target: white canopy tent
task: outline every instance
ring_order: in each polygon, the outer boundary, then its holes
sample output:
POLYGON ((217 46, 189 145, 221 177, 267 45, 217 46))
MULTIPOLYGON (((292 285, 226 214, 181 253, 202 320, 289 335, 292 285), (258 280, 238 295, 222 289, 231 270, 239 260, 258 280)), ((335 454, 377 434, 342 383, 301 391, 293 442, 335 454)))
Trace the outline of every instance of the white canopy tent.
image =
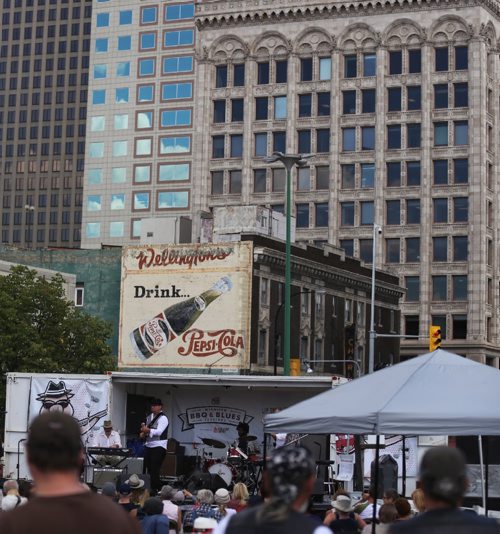
POLYGON ((278 413, 271 414, 265 417, 265 432, 378 434, 429 435, 500 435, 500 371, 449 352, 439 349, 432 352, 362 377, 292 406, 278 413))

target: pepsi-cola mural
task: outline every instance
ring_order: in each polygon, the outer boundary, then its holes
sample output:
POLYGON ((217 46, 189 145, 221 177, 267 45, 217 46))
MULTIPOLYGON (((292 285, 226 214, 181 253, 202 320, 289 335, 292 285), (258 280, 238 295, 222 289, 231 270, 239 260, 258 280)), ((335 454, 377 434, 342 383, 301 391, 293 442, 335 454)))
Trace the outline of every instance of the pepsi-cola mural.
POLYGON ((128 247, 124 249, 122 261, 122 273, 119 366, 124 367, 151 367, 200 368, 237 370, 248 367, 252 260, 253 256, 252 243, 248 242, 233 243, 128 247))

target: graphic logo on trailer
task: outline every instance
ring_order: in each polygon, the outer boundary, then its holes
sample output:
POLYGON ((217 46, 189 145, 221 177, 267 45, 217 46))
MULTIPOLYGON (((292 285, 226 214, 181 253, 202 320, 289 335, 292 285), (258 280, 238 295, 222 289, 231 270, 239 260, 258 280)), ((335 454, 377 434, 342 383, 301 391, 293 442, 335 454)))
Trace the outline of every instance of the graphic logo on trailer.
POLYGON ((192 430, 197 424, 223 424, 233 426, 237 426, 240 422, 249 423, 255 418, 250 415, 244 410, 235 408, 220 406, 203 406, 201 407, 195 407, 186 409, 187 412, 177 415, 182 422, 182 431, 192 430))

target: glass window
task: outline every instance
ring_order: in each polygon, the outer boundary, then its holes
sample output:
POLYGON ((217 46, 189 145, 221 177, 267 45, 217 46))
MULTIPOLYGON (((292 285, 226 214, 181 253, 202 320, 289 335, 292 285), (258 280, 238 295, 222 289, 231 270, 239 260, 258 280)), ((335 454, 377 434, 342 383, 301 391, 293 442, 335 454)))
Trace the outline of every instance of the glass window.
MULTIPOLYGON (((117 130, 121 130, 128 129, 128 114, 115 114, 114 117, 114 129, 117 130)), ((145 114, 140 114, 143 115, 150 115, 150 122, 152 122, 151 116, 153 112, 149 112, 145 114)))
POLYGON ((362 113, 374 113, 375 111, 376 97, 376 93, 375 89, 362 89, 362 113))
POLYGON ((315 203, 315 227, 328 227, 328 203, 315 203))
POLYGON ((179 109, 177 110, 167 110, 161 112, 160 121, 161 127, 166 127, 187 126, 191 125, 191 109, 179 109))
POLYGON ((449 64, 448 47, 440 47, 435 49, 435 71, 449 71, 449 64))
POLYGON ((158 18, 158 13, 157 6, 147 6, 141 8, 141 23, 144 24, 153 24, 157 22, 158 18))
POLYGON ((281 152, 285 153, 286 151, 286 133, 287 132, 284 131, 280 132, 273 132, 273 151, 276 152, 281 152))
POLYGON ((401 149, 401 127, 400 123, 399 124, 387 126, 387 143, 388 149, 401 149))
POLYGON ((312 73, 313 65, 312 58, 301 58, 300 63, 300 81, 312 81, 312 73))
POLYGON ((454 139, 455 145, 468 145, 468 121, 454 121, 454 139))
POLYGON ((454 83, 454 107, 468 107, 468 82, 462 83, 454 83))
POLYGON ((133 195, 133 206, 134 210, 147 210, 149 209, 150 201, 150 194, 147 192, 135 192, 133 195))
POLYGON ((110 228, 109 233, 110 237, 123 237, 124 235, 124 222, 114 221, 110 223, 110 228))
POLYGON ((137 102, 141 103, 148 102, 153 102, 154 94, 154 85, 140 85, 137 91, 137 102))
POLYGON ((330 128, 325 128, 323 129, 316 129, 316 153, 325 153, 330 151, 330 128))
POLYGON ((406 224, 420 224, 420 199, 408 199, 406 202, 406 224))
POLYGON ((134 183, 149 183, 151 180, 151 165, 138 165, 134 167, 134 183))
POLYGON ((302 203, 300 204, 296 204, 296 228, 309 228, 309 203, 302 203))
POLYGON ((106 90, 102 89, 103 90, 93 90, 92 93, 92 104, 96 105, 105 104, 106 100, 106 90))
POLYGON ((411 123, 407 125, 407 148, 419 148, 421 145, 421 123, 411 123))
POLYGON ((310 167, 300 167, 297 171, 297 191, 308 191, 311 189, 310 184, 310 167))
POLYGON ((448 122, 434 122, 434 146, 448 146, 448 122))
POLYGON ((127 169, 122 167, 122 168, 113 167, 112 170, 111 177, 111 181, 113 184, 122 183, 126 183, 127 169))
POLYGON ((101 168, 96 168, 98 169, 89 169, 88 174, 88 183, 92 185, 97 185, 102 183, 102 179, 103 173, 101 168))
POLYGON ((420 262, 420 237, 413 237, 405 239, 406 245, 406 263, 416 262, 420 262))
POLYGON ((455 49, 455 70, 468 70, 468 46, 456 46, 455 49))
POLYGON ((138 60, 138 65, 139 75, 140 77, 147 76, 151 76, 155 74, 155 64, 156 60, 153 58, 144 58, 138 60))
POLYGON ((330 92, 317 92, 317 116, 330 116, 330 92))
POLYGON ((407 108, 410 112, 410 110, 421 110, 421 86, 407 86, 407 108))
POLYGON ((146 32, 148 33, 144 33, 140 34, 140 50, 152 50, 156 48, 156 32, 146 32))
POLYGON ((432 300, 437 301, 443 301, 447 300, 447 277, 443 275, 436 276, 432 276, 432 300))
POLYGON ((312 96, 310 92, 305 94, 298 94, 299 104, 299 117, 310 117, 312 113, 312 96))
POLYGON ((323 58, 319 58, 319 79, 322 80, 330 80, 331 78, 331 58, 329 57, 325 57, 323 58))
POLYGON ((274 118, 277 119, 286 119, 287 115, 287 97, 285 96, 278 96, 274 97, 274 118))
POLYGON ((448 160, 433 160, 433 181, 434 185, 444 185, 448 184, 448 160))
POLYGON ((126 51, 131 50, 131 38, 130 34, 125 36, 118 36, 117 45, 118 52, 119 51, 126 51))
POLYGON ((467 275, 452 275, 453 295, 453 300, 461 300, 466 301, 468 298, 468 279, 467 275))
POLYGON ((96 117, 91 117, 91 131, 104 131, 105 127, 105 117, 103 116, 94 116, 96 117))
POLYGON ((400 238, 391 238, 386 240, 386 263, 400 263, 400 238))
POLYGON ((435 84, 434 87, 434 107, 437 109, 448 108, 448 84, 435 84))
MULTIPOLYGON (((285 190, 286 176, 285 169, 281 168, 272 169, 272 188, 273 192, 283 191, 285 190)), ((275 209, 277 208, 272 208, 275 209)))
POLYGON ((355 164, 345 164, 341 165, 342 183, 342 189, 355 189, 355 164))
POLYGON ((265 84, 269 84, 269 62, 267 61, 265 62, 261 62, 257 63, 257 83, 260 85, 265 84))
POLYGON ((311 153, 311 130, 298 130, 298 153, 311 153))
POLYGON ((405 278, 406 296, 405 300, 408 302, 418 302, 420 299, 420 280, 419 276, 407 276, 405 278))
POLYGON ((136 238, 140 237, 141 235, 141 219, 135 219, 137 220, 132 220, 132 236, 136 238))
POLYGON ((213 122, 216 123, 221 123, 225 122, 226 118, 225 116, 226 108, 226 101, 225 99, 223 100, 215 100, 213 103, 213 122))
POLYGON ((111 195, 111 199, 110 206, 111 210, 120 210, 125 209, 125 194, 121 193, 117 194, 113 194, 111 195))
POLYGON ((276 83, 287 83, 287 75, 288 61, 286 60, 279 60, 275 62, 275 77, 276 83))
POLYGON ((117 141, 113 141, 112 144, 112 153, 113 157, 119 157, 126 156, 127 154, 127 141, 124 141, 121 140, 117 141))
POLYGON ((344 55, 344 78, 353 78, 357 77, 357 56, 354 54, 350 55, 344 55))
POLYGON ((375 163, 363 163, 360 165, 361 173, 361 188, 374 188, 375 170, 375 163))
POLYGON ((453 334, 452 332, 453 339, 467 339, 467 316, 464 314, 457 315, 452 315, 452 322, 453 334))
POLYGON ((163 71, 165 74, 169 74, 185 72, 191 72, 193 69, 193 56, 184 56, 182 57, 168 57, 163 59, 163 71))
POLYGON ((448 202, 447 198, 433 198, 433 223, 448 223, 448 202))
POLYGON ((370 126, 370 127, 361 127, 362 137, 362 150, 375 150, 375 128, 370 126))
POLYGON ((346 256, 353 257, 354 255, 354 240, 350 239, 341 239, 339 243, 340 247, 344 250, 346 256))
POLYGON ((168 100, 185 99, 192 98, 192 82, 185 82, 183 83, 178 83, 162 84, 162 99, 168 101, 168 100))
POLYGON ((392 87, 388 89, 388 111, 401 111, 402 107, 401 106, 401 87, 392 87))
POLYGON ((88 222, 87 224, 86 222, 86 237, 89 238, 96 238, 100 237, 100 223, 94 222, 96 223, 92 223, 88 222))
POLYGON ((127 88, 116 88, 115 91, 115 103, 127 103, 129 100, 129 89, 127 88))
POLYGON ((231 122, 242 122, 244 119, 244 100, 241 98, 231 99, 231 122))
POLYGON ((350 90, 342 92, 343 96, 343 114, 356 114, 356 90, 350 90))
POLYGON ((190 145, 191 139, 188 135, 183 137, 160 137, 160 154, 164 154, 185 153, 190 152, 191 148, 190 145))
POLYGON ((366 263, 372 263, 373 259, 373 239, 359 239, 359 255, 360 259, 366 263))
POLYGON ((433 262, 448 262, 447 255, 447 237, 433 237, 433 262))
POLYGON ((412 49, 408 51, 408 73, 421 73, 421 49, 412 49))
POLYGON ((108 38, 97 38, 95 41, 95 52, 98 53, 104 53, 108 51, 108 38))
POLYGON ((150 139, 136 139, 135 142, 135 152, 137 156, 147 156, 152 155, 152 140, 150 139))
POLYGON ((254 193, 265 193, 267 190, 267 176, 266 169, 254 169, 254 193))
POLYGON ((241 170, 231 170, 229 173, 229 194, 241 194, 242 184, 242 174, 241 170))
POLYGON ((454 222, 468 222, 468 197, 453 197, 454 222))
POLYGON ((232 67, 234 68, 233 73, 233 86, 235 87, 240 86, 244 86, 245 84, 245 64, 243 63, 239 63, 241 64, 236 64, 232 67))
POLYGON ((105 64, 95 64, 94 67, 94 78, 97 79, 103 79, 107 77, 107 65, 105 64))
POLYGON ((420 161, 408 161, 406 164, 406 172, 407 170, 406 182, 407 186, 419 186, 421 181, 421 166, 420 161))
POLYGON ((128 77, 130 74, 130 62, 126 61, 128 62, 118 62, 116 68, 116 76, 120 77, 128 77))
POLYGON ((108 27, 109 25, 110 16, 109 13, 98 13, 96 17, 96 27, 108 27))
POLYGON ((364 53, 363 56, 363 75, 367 77, 376 76, 376 57, 375 53, 364 53))
POLYGON ((88 195, 87 198, 87 211, 100 211, 102 206, 102 202, 101 195, 88 195))
POLYGON ((258 120, 267 120, 268 118, 268 97, 258 97, 256 98, 255 99, 255 119, 258 120))
POLYGON ((392 75, 402 74, 402 50, 396 51, 389 51, 389 74, 392 75))
POLYGON ((468 261, 468 240, 467 236, 453 236, 453 261, 468 261))
POLYGON ((93 142, 89 144, 89 157, 94 158, 100 158, 104 156, 104 143, 102 142, 93 142))
POLYGON ((218 135, 216 136, 212 136, 212 158, 224 158, 225 146, 225 136, 223 135, 218 135))
POLYGON ((257 133, 254 135, 255 143, 255 156, 260 157, 266 156, 267 154, 267 133, 257 133))
POLYGON ((454 164, 454 183, 458 184, 461 183, 461 184, 468 183, 468 158, 458 159, 453 160, 454 164))
POLYGON ((224 190, 223 191, 224 179, 224 173, 221 171, 216 171, 211 173, 212 178, 211 182, 212 182, 211 194, 218 195, 223 194, 224 190))
POLYGON ((400 200, 387 200, 386 203, 386 225, 401 225, 400 206, 400 200))
POLYGON ((341 202, 341 226, 354 226, 354 202, 341 202))
POLYGON ((119 25, 127 25, 132 24, 132 18, 133 18, 132 14, 132 10, 125 10, 119 12, 119 25))
POLYGON ((365 202, 360 202, 360 209, 361 213, 360 218, 360 225, 373 225, 374 221, 374 201, 367 201, 365 202))
POLYGON ((194 16, 194 4, 178 4, 174 5, 166 6, 165 13, 165 20, 167 21, 187 19, 192 19, 194 16))
POLYGON ((190 176, 190 167, 188 163, 183 163, 179 164, 161 164, 159 167, 159 174, 158 179, 160 182, 167 181, 185 181, 189 180, 190 176))
POLYGON ((356 151, 356 128, 342 128, 342 151, 356 151))
POLYGON ((227 66, 225 65, 219 65, 217 66, 216 67, 216 88, 220 88, 227 87, 227 66))
POLYGON ((192 45, 194 41, 194 30, 178 30, 176 31, 168 31, 164 33, 164 46, 168 48, 169 47, 192 45))
POLYGON ((230 135, 230 157, 236 158, 240 158, 242 157, 243 145, 243 135, 240 134, 230 135))
POLYGON ((316 190, 328 190, 329 188, 330 177, 329 174, 329 166, 316 166, 316 190))
POLYGON ((158 209, 172 209, 187 208, 189 205, 189 191, 170 191, 168 192, 158 192, 158 209))

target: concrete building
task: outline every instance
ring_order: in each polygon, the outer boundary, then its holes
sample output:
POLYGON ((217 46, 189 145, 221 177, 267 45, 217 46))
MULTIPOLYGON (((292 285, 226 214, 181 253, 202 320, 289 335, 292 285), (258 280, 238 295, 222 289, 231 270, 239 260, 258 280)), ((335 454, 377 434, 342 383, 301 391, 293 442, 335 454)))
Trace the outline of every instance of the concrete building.
POLYGON ((69 0, 62 2, 35 0, 3 0, 1 5, 0 80, 0 136, 1 242, 29 248, 52 246, 78 247, 80 242, 81 215, 85 145, 85 131, 92 4, 91 0, 69 0))
POLYGON ((82 242, 83 248, 99 248, 101 244, 119 244, 139 242, 141 235, 141 220, 176 215, 190 214, 191 203, 193 140, 193 83, 195 72, 194 47, 194 3, 175 3, 164 1, 141 3, 131 0, 112 0, 104 2, 94 1, 89 99, 82 242))
POLYGON ((343 247, 347 256, 357 256, 371 264, 373 223, 383 226, 383 232, 376 245, 378 265, 396 275, 407 292, 402 305, 401 333, 421 336, 402 343, 402 359, 427 351, 429 324, 442 327, 443 347, 498 368, 500 355, 498 249, 498 137, 500 68, 497 48, 500 29, 500 13, 497 5, 480 0, 442 4, 433 1, 375 4, 369 1, 327 3, 255 0, 252 4, 222 0, 196 4, 197 44, 194 183, 192 205, 196 237, 200 223, 196 215, 219 206, 257 204, 283 211, 285 183, 284 169, 279 163, 268 166, 261 158, 275 150, 292 153, 313 153, 309 167, 294 173, 292 188, 297 241, 343 247))

